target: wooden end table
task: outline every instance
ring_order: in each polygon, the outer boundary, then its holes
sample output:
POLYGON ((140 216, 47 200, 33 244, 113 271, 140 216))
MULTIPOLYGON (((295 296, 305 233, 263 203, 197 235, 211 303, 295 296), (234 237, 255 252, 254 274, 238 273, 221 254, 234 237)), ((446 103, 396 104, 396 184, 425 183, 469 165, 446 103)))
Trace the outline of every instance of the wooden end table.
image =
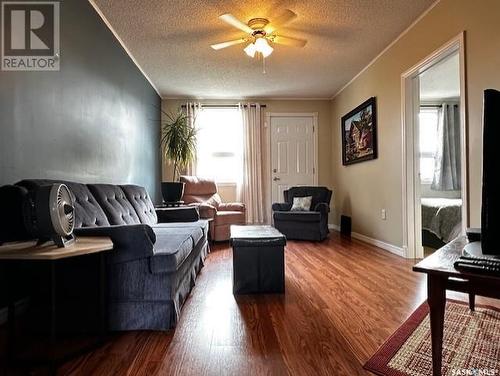
POLYGON ((444 318, 446 299, 446 290, 461 292, 469 294, 469 305, 473 311, 475 296, 478 295, 493 298, 500 298, 500 277, 494 276, 481 275, 457 270, 454 266, 454 262, 461 256, 463 248, 468 242, 467 237, 463 236, 454 240, 438 250, 418 263, 413 267, 413 271, 420 272, 427 274, 427 281, 428 301, 430 317, 432 348, 433 376, 440 376, 442 364, 442 349, 444 318))
POLYGON ((106 281, 105 253, 113 249, 113 243, 109 237, 78 237, 74 243, 64 248, 59 248, 51 242, 36 246, 36 241, 8 243, 0 246, 0 262, 4 264, 7 276, 8 292, 8 361, 13 363, 16 349, 15 298, 14 292, 16 284, 16 277, 13 266, 25 263, 30 263, 36 267, 48 266, 50 271, 49 284, 50 299, 49 306, 50 327, 49 336, 51 356, 48 360, 52 369, 55 367, 55 363, 71 355, 66 354, 60 359, 56 358, 55 350, 57 337, 57 284, 56 271, 61 261, 71 258, 86 257, 97 254, 99 261, 99 309, 100 333, 103 338, 107 330, 106 281))

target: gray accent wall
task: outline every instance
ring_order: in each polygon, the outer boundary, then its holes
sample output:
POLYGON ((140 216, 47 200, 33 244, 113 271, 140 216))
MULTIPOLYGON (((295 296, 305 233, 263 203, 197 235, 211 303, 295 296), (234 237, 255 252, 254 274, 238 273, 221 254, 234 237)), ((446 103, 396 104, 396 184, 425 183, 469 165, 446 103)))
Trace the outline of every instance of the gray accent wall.
POLYGON ((155 200, 160 200, 160 180, 159 125, 161 101, 158 95, 127 54, 87 0, 65 0, 60 2, 61 18, 61 68, 59 72, 14 72, 0 71, 0 185, 12 183, 25 178, 52 178, 88 182, 131 183, 145 186, 155 200))

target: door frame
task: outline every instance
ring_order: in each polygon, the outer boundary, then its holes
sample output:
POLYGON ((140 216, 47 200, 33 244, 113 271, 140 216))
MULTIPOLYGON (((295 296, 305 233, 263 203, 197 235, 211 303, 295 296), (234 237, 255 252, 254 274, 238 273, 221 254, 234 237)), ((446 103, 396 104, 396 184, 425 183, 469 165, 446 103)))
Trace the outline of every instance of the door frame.
POLYGON ((462 233, 469 225, 469 193, 467 147, 468 143, 467 126, 467 106, 465 48, 465 32, 462 32, 401 75, 402 156, 402 179, 403 249, 407 258, 423 258, 423 249, 421 245, 421 215, 420 186, 418 148, 417 144, 418 138, 417 120, 419 109, 419 87, 418 76, 441 61, 458 52, 459 56, 460 76, 460 112, 461 158, 462 166, 461 170, 462 192, 462 233))
POLYGON ((293 112, 289 113, 275 112, 266 112, 265 119, 265 127, 267 131, 268 149, 267 147, 268 156, 266 166, 267 166, 269 182, 269 203, 268 207, 270 208, 272 204, 272 156, 271 123, 272 117, 311 117, 313 120, 313 184, 318 186, 318 161, 319 157, 318 152, 318 112, 293 112))

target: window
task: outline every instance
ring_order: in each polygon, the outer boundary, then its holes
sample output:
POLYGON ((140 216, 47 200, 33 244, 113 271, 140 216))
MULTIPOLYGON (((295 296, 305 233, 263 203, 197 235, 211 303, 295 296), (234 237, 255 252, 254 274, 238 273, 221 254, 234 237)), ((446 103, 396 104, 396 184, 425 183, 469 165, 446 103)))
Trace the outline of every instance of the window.
POLYGON ((242 179, 243 155, 243 128, 241 114, 239 108, 204 108, 199 114, 197 120, 198 133, 197 136, 197 159, 196 174, 201 177, 214 179, 219 183, 240 183, 242 179))
POLYGON ((437 107, 427 107, 425 108, 421 108, 419 114, 419 127, 420 125, 419 134, 420 156, 420 178, 422 184, 431 184, 434 176, 434 158, 437 147, 439 111, 437 107))

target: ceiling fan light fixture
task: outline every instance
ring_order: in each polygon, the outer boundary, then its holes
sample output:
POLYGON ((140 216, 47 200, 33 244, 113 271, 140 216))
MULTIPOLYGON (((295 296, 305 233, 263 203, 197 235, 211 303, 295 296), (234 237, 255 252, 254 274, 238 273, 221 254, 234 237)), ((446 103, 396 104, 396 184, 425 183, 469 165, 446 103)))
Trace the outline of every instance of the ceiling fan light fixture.
POLYGON ((229 13, 218 16, 221 20, 249 35, 238 39, 210 45, 215 50, 219 50, 236 45, 250 42, 243 50, 249 57, 253 58, 257 55, 264 65, 264 60, 274 52, 273 44, 297 47, 305 47, 307 40, 279 34, 275 34, 276 30, 297 18, 297 14, 286 8, 282 14, 270 21, 266 18, 254 18, 245 23, 229 13))
POLYGON ((252 58, 254 57, 256 52, 257 52, 256 47, 254 43, 250 43, 247 47, 244 48, 244 52, 250 57, 252 58))
POLYGON ((264 58, 269 56, 273 51, 274 50, 268 43, 267 39, 263 37, 259 38, 255 41, 255 47, 256 51, 261 53, 262 54, 264 58))

